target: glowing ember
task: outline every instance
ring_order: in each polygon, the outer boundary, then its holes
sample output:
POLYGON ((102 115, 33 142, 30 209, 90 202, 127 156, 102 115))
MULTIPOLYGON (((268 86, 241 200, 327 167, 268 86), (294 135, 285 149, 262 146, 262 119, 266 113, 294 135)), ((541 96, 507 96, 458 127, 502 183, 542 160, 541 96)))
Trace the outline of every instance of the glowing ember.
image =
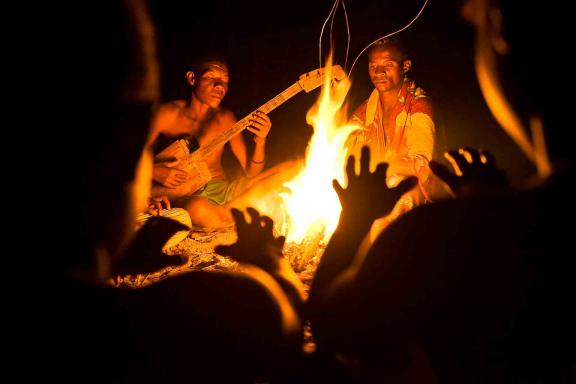
POLYGON ((305 167, 295 178, 284 184, 290 191, 280 194, 285 203, 287 216, 285 225, 287 240, 294 242, 301 242, 307 237, 319 237, 319 233, 323 233, 322 239, 326 241, 331 237, 337 225, 342 207, 332 186, 332 180, 336 179, 343 185, 345 178, 344 170, 348 152, 345 146, 348 135, 359 127, 347 124, 347 116, 344 102, 351 84, 350 80, 346 77, 339 81, 331 81, 334 70, 343 70, 339 67, 332 67, 330 58, 326 67, 327 74, 322 89, 319 100, 307 113, 307 122, 314 127, 314 133, 306 151, 305 167))

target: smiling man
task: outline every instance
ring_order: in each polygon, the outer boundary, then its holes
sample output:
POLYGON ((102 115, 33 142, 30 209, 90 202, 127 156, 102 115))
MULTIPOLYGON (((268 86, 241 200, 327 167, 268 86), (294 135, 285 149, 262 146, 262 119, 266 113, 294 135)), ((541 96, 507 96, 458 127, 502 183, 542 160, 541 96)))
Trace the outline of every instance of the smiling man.
MULTIPOLYGON (((178 100, 167 103, 159 107, 154 119, 151 139, 155 144, 157 154, 178 139, 185 139, 189 142, 195 142, 202 148, 237 123, 233 113, 219 107, 228 90, 229 78, 228 66, 222 58, 205 57, 197 59, 186 74, 186 79, 192 90, 187 100, 178 100)), ((154 183, 161 194, 167 194, 173 201, 174 206, 186 208, 190 214, 194 225, 202 227, 223 227, 233 223, 227 204, 241 191, 238 182, 229 180, 222 166, 222 157, 225 145, 225 141, 206 154, 198 166, 208 177, 209 181, 198 190, 183 194, 178 192, 195 177, 190 167, 176 165, 170 161, 163 161, 157 155, 154 167, 154 183)), ((242 135, 235 135, 229 141, 230 148, 249 179, 261 173, 264 167, 266 138, 272 125, 268 116, 259 111, 253 114, 251 125, 246 129, 254 134, 254 150, 250 157, 242 135)))

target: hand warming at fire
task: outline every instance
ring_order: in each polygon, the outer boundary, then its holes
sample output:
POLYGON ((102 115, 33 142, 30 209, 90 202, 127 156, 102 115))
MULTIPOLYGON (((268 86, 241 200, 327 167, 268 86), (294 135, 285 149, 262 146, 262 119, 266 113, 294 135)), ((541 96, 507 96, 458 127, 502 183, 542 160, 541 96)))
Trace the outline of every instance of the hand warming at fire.
POLYGON ((388 163, 382 163, 378 164, 374 172, 370 172, 369 168, 370 162, 370 152, 368 147, 364 146, 361 151, 360 166, 360 174, 356 176, 355 169, 355 156, 349 156, 346 168, 348 183, 347 188, 342 187, 337 180, 333 180, 333 186, 339 197, 342 207, 342 214, 343 218, 352 215, 356 218, 370 224, 376 219, 390 213, 396 203, 402 195, 410 190, 417 184, 417 177, 409 177, 403 180, 395 188, 388 188, 385 181, 388 167, 388 163))
POLYGON ((363 239, 368 232, 374 220, 389 213, 403 194, 407 192, 417 184, 417 178, 413 176, 403 180, 394 188, 386 187, 386 172, 389 164, 382 163, 377 166, 374 172, 370 172, 370 147, 364 146, 361 152, 359 176, 355 172, 355 156, 349 156, 346 168, 348 185, 345 189, 334 179, 333 186, 339 197, 342 207, 342 213, 338 226, 327 247, 316 271, 310 295, 314 300, 328 294, 334 283, 338 281, 338 276, 343 276, 351 265, 363 239))
POLYGON ((508 187, 508 180, 505 172, 496 168, 495 159, 488 151, 468 148, 461 148, 457 151, 453 150, 444 153, 444 157, 451 163, 454 172, 452 172, 445 166, 435 161, 431 161, 429 165, 434 174, 447 184, 452 191, 457 197, 461 197, 485 194, 500 191, 508 187))
POLYGON ((299 311, 304 299, 302 284, 287 261, 283 256, 282 252, 285 241, 285 236, 275 237, 273 233, 273 220, 269 217, 260 215, 256 209, 249 207, 247 211, 251 219, 250 223, 247 222, 244 213, 237 209, 230 209, 236 225, 238 239, 236 243, 230 246, 223 245, 216 247, 216 252, 223 255, 229 256, 239 262, 256 266, 270 274, 280 285, 290 300, 295 309, 299 311))
POLYGON ((235 244, 228 246, 221 245, 216 248, 216 252, 220 254, 229 256, 239 262, 254 265, 266 271, 274 270, 278 268, 278 264, 282 258, 282 250, 286 239, 283 235, 275 239, 273 232, 273 223, 272 219, 266 216, 261 216, 256 209, 249 207, 247 211, 251 219, 250 224, 246 219, 243 212, 237 209, 230 209, 235 222, 238 236, 238 240, 235 244))

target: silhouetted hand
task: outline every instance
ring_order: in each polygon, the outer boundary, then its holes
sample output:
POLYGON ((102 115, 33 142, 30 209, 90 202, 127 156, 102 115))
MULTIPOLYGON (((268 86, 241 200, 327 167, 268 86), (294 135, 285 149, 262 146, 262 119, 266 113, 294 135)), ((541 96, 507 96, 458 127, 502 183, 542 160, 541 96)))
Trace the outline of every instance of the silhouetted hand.
POLYGON ((178 255, 168 256, 162 252, 162 248, 166 243, 176 232, 189 229, 186 225, 166 217, 155 216, 148 219, 140 229, 136 233, 132 241, 120 259, 112 265, 112 275, 141 274, 157 271, 166 267, 171 266, 182 265, 187 261, 178 255))
POLYGON ((278 269, 279 264, 283 257, 282 252, 285 240, 284 236, 275 237, 273 233, 273 223, 272 219, 266 216, 261 216, 255 208, 247 207, 247 211, 251 219, 250 223, 247 222, 244 213, 237 209, 230 209, 236 225, 238 239, 236 243, 230 246, 220 246, 216 247, 216 252, 220 254, 232 257, 236 261, 257 266, 266 271, 274 271, 278 269))
POLYGON ((431 161, 429 165, 434 174, 447 184, 455 195, 459 197, 478 195, 494 192, 506 188, 508 185, 507 177, 505 172, 496 168, 494 157, 487 151, 468 148, 461 148, 457 151, 453 150, 444 153, 444 157, 451 163, 454 172, 452 172, 445 166, 435 161, 431 161))
POLYGON ((343 214, 349 217, 353 216, 370 223, 377 218, 387 215, 393 208, 402 195, 412 189, 417 183, 417 177, 409 177, 403 180, 395 188, 388 188, 386 184, 386 174, 388 167, 388 163, 382 163, 378 164, 374 172, 370 172, 369 168, 370 160, 370 151, 368 147, 364 146, 361 151, 360 168, 360 175, 355 175, 355 156, 350 156, 347 161, 346 172, 348 180, 348 186, 344 189, 337 180, 333 180, 333 186, 339 197, 342 206, 343 214))

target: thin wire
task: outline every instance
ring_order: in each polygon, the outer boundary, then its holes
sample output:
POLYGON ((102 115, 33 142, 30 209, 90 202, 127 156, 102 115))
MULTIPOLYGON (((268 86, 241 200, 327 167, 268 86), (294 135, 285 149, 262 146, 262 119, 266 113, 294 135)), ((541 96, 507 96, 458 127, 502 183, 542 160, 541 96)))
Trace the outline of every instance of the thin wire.
POLYGON ((350 76, 356 63, 359 58, 367 49, 378 41, 385 38, 392 36, 401 32, 410 27, 419 17, 422 13, 426 6, 429 0, 425 0, 424 4, 423 5, 418 13, 407 25, 402 28, 387 35, 378 38, 365 47, 357 56, 352 65, 348 74, 348 76, 350 76))
POLYGON ((319 42, 319 67, 322 67, 322 48, 321 50, 322 42, 322 38, 326 24, 331 17, 335 10, 339 2, 339 0, 335 0, 335 1, 329 14, 323 24, 320 35, 319 42))
POLYGON ((326 25, 329 19, 331 19, 330 32, 330 42, 332 47, 333 41, 333 26, 338 4, 341 3, 343 10, 346 24, 347 34, 347 42, 345 60, 344 69, 347 65, 351 37, 348 17, 346 8, 344 0, 336 0, 331 10, 322 27, 319 40, 319 67, 322 67, 322 48, 321 50, 323 32, 326 25))
MULTIPOLYGON (((330 26, 330 47, 332 48, 334 44, 333 33, 333 27, 336 14, 337 14, 338 6, 335 9, 333 14, 332 14, 330 26)), ((339 4, 339 1, 338 2, 339 4)))
POLYGON ((344 68, 346 68, 348 59, 350 43, 351 37, 348 19, 347 12, 344 0, 341 1, 344 13, 346 24, 347 30, 347 34, 348 38, 347 41, 346 54, 345 59, 344 68))

